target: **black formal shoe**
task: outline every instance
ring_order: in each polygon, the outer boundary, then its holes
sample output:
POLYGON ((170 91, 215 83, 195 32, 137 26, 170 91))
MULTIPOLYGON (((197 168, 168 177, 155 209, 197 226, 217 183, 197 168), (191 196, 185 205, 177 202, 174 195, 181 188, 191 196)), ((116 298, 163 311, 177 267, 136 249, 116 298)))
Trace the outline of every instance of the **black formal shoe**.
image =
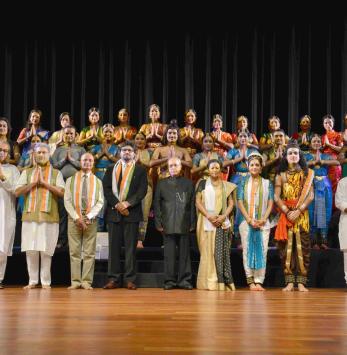
POLYGON ((116 281, 112 280, 111 280, 102 288, 105 289, 115 289, 120 287, 119 285, 116 281))
POLYGON ((127 285, 127 289, 132 290, 136 290, 137 288, 137 286, 132 282, 128 282, 127 285))
POLYGON ((163 288, 165 290, 171 290, 175 288, 175 285, 173 284, 165 284, 163 288))
POLYGON ((194 287, 190 284, 186 284, 178 287, 181 289, 188 290, 192 290, 193 288, 194 287))

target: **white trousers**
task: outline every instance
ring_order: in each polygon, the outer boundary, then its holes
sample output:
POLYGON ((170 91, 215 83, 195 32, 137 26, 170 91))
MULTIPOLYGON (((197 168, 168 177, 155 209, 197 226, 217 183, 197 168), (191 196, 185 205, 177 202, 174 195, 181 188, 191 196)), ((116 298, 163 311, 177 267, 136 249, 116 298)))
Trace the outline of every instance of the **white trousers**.
POLYGON ((2 282, 4 278, 7 262, 7 254, 4 253, 0 251, 0 282, 2 282))
POLYGON ((36 251, 26 251, 26 255, 27 263, 29 278, 29 285, 37 285, 39 282, 39 272, 40 270, 41 285, 51 285, 51 264, 52 256, 44 252, 36 251), (39 268, 40 254, 41 256, 41 267, 39 271, 39 268))
MULTIPOLYGON (((245 273, 247 278, 253 277, 254 283, 258 283, 263 284, 265 277, 266 267, 261 269, 256 270, 254 269, 250 269, 247 262, 248 254, 248 238, 249 226, 244 220, 239 227, 239 231, 241 236, 241 240, 243 253, 243 262, 245 273)), ((269 239, 270 229, 262 230, 263 249, 265 261, 265 263, 267 259, 268 243, 269 239)))

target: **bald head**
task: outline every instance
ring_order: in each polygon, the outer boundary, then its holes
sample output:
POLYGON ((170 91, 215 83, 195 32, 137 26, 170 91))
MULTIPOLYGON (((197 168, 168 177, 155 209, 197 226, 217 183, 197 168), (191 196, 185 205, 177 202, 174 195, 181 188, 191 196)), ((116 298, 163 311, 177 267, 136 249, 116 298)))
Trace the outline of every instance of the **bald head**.
POLYGON ((179 176, 180 173, 182 168, 182 164, 180 159, 176 157, 173 157, 168 160, 168 166, 169 172, 171 177, 178 176, 179 176))
POLYGON ((81 168, 83 172, 88 173, 92 170, 94 163, 94 158, 92 154, 90 153, 86 153, 81 156, 81 168))

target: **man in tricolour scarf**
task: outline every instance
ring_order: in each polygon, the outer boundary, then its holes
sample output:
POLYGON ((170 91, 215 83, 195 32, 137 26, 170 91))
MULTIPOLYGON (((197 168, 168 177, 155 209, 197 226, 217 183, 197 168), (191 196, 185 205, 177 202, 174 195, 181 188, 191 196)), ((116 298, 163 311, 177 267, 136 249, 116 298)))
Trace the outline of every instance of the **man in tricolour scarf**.
POLYGON ((92 285, 94 273, 97 227, 97 217, 103 206, 104 200, 102 184, 101 180, 92 173, 94 158, 91 153, 84 153, 81 158, 81 171, 78 171, 72 176, 67 179, 64 197, 65 207, 69 215, 68 222, 68 234, 71 270, 71 285, 68 289, 77 289, 81 288, 89 290, 92 289, 92 285), (82 252, 83 248, 83 265, 81 271, 82 252))
POLYGON ((139 223, 143 220, 142 207, 141 203, 147 192, 147 173, 144 167, 135 163, 135 148, 132 142, 126 141, 121 148, 120 159, 117 163, 108 168, 103 180, 103 186, 105 198, 107 202, 107 207, 106 218, 108 225, 109 239, 108 282, 103 289, 112 289, 121 287, 121 273, 120 260, 122 243, 124 242, 125 254, 124 276, 123 279, 125 287, 131 290, 136 290, 136 250, 138 235, 139 223))
POLYGON ((15 194, 17 197, 21 195, 25 196, 24 208, 22 216, 22 237, 21 250, 26 252, 27 263, 29 278, 29 283, 25 288, 29 289, 38 287, 40 271, 41 287, 49 290, 51 282, 51 262, 58 239, 59 227, 58 198, 63 197, 65 185, 61 172, 53 168, 49 161, 49 154, 50 150, 48 145, 44 143, 38 143, 34 149, 34 157, 37 165, 23 171, 16 186, 15 194), (41 256, 41 266, 39 270, 39 262, 41 256))

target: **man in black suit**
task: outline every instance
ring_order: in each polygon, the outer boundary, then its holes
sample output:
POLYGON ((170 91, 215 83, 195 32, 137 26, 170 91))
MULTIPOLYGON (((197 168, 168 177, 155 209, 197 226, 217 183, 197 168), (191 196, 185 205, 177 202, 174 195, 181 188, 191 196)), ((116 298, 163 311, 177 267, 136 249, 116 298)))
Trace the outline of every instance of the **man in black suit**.
POLYGON ((156 229, 163 233, 164 239, 164 290, 170 290, 177 287, 188 290, 192 290, 191 279, 192 277, 190 255, 190 238, 189 233, 195 229, 196 223, 194 192, 194 187, 192 181, 180 175, 182 167, 181 161, 178 157, 173 157, 168 160, 168 169, 171 177, 160 180, 157 185, 154 201, 155 221, 156 229), (176 244, 178 244, 179 263, 177 277, 175 272, 176 254, 176 244))
POLYGON ((121 159, 114 165, 108 168, 103 180, 103 186, 105 198, 107 202, 107 211, 106 216, 108 224, 109 240, 108 276, 109 280, 103 289, 112 289, 120 287, 121 277, 120 258, 122 243, 124 239, 125 254, 124 283, 129 290, 136 290, 136 249, 138 234, 139 222, 143 220, 141 202, 147 191, 147 174, 145 168, 139 165, 135 164, 135 159, 134 145, 128 141, 122 146, 120 154, 121 159))

